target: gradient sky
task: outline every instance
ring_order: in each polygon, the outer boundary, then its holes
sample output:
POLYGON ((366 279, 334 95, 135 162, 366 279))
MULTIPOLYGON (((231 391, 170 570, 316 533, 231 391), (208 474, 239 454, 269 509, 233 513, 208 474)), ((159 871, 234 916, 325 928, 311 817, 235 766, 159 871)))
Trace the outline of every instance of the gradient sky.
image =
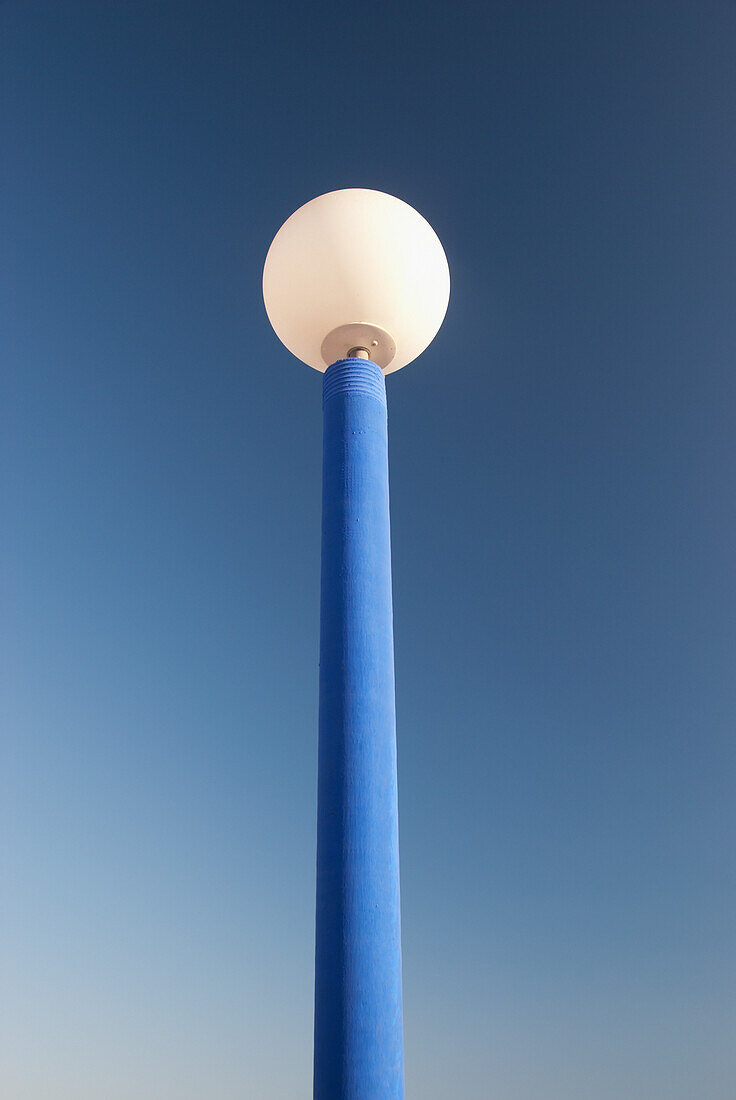
POLYGON ((10 1100, 309 1100, 311 1084, 321 429, 321 379, 278 344, 261 305, 261 268, 272 235, 295 208, 319 193, 351 185, 383 189, 412 203, 436 228, 450 260, 453 294, 443 330, 419 361, 389 379, 403 909, 407 1096, 413 1100, 730 1100, 736 1093, 736 882, 734 878, 736 658, 736 368, 736 7, 711 0, 510 0, 480 4, 6 2, 0 5, 3 116, 2 603, 1 1093, 10 1100))

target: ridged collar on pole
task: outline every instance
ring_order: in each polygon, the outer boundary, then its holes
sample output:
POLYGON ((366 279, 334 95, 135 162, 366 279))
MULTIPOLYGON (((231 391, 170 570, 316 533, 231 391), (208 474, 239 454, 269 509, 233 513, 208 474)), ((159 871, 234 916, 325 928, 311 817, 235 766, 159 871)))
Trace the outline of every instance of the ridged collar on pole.
POLYGON ((371 361, 359 358, 345 358, 335 362, 324 372, 323 387, 323 405, 336 395, 344 393, 359 393, 373 397, 386 406, 386 391, 384 375, 379 366, 371 361))

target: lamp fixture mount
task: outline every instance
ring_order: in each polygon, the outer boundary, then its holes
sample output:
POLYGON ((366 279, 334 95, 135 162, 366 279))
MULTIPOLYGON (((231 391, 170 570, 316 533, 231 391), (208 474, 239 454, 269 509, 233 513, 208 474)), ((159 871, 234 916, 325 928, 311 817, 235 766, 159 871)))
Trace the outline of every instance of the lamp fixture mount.
POLYGON ((396 343, 388 332, 379 326, 368 323, 354 323, 340 326, 332 330, 325 338, 321 346, 321 355, 327 367, 339 359, 346 358, 354 348, 363 348, 367 350, 372 361, 385 370, 389 366, 396 354, 396 343))

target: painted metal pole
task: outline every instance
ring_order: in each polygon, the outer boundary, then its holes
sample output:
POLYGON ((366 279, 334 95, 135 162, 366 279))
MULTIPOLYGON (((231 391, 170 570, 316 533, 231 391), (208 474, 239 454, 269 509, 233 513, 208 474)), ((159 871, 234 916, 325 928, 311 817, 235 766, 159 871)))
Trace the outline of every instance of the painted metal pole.
POLYGON ((337 361, 325 372, 323 390, 324 428, 316 941, 314 1100, 403 1100, 404 1090, 394 676, 385 381, 380 367, 368 360, 350 358, 337 361))

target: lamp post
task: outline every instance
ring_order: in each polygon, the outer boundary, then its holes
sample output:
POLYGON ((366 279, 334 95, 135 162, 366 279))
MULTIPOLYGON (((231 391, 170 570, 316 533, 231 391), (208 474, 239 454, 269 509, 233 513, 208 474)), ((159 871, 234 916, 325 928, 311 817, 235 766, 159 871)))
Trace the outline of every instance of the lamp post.
POLYGON ((297 210, 277 232, 265 261, 263 284, 265 307, 278 337, 295 356, 323 373, 324 452, 323 470, 314 1071, 314 1100, 402 1100, 404 1093, 395 714, 385 375, 405 366, 428 346, 442 323, 449 298, 449 272, 444 251, 433 229, 412 207, 384 192, 349 188, 322 195, 297 210))

